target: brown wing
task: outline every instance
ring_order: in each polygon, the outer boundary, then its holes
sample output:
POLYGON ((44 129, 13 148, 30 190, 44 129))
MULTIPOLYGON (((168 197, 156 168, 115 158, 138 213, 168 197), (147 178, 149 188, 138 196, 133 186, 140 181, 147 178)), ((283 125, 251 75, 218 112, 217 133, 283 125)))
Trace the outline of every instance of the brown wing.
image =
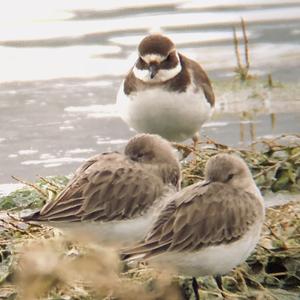
POLYGON ((134 248, 124 251, 123 257, 128 258, 137 254, 144 254, 146 258, 167 251, 195 251, 207 246, 223 243, 230 243, 236 240, 246 232, 251 224, 253 224, 258 214, 256 206, 260 205, 259 199, 255 195, 230 188, 221 183, 214 183, 204 187, 199 187, 199 183, 192 186, 187 190, 184 190, 177 194, 161 213, 149 234, 141 244, 134 248))
MULTIPOLYGON (((82 182, 81 180, 85 175, 86 170, 93 165, 98 162, 104 161, 103 160, 104 156, 118 157, 120 154, 116 152, 114 153, 107 153, 98 154, 89 158, 81 165, 77 168, 74 174, 74 175, 70 180, 66 186, 60 193, 57 198, 57 200, 60 199, 64 199, 63 201, 69 198, 74 197, 74 191, 77 190, 81 186, 82 182)), ((56 202, 57 201, 52 201, 48 203, 41 209, 41 212, 46 214, 46 212, 52 208, 56 202)))
POLYGON ((205 96, 207 100, 210 104, 213 107, 215 103, 215 97, 211 83, 206 73, 198 63, 188 58, 181 54, 180 55, 180 56, 182 63, 186 65, 186 69, 187 68, 193 72, 193 79, 196 87, 197 86, 201 86, 202 89, 205 96))
POLYGON ((163 184, 161 179, 142 167, 138 164, 128 160, 120 154, 112 154, 97 156, 90 165, 83 166, 78 169, 74 178, 66 188, 59 196, 57 200, 48 204, 39 212, 32 216, 31 220, 46 221, 67 221, 72 222, 88 220, 99 221, 106 221, 128 219, 141 215, 152 205, 156 198, 162 194, 163 190, 163 184))

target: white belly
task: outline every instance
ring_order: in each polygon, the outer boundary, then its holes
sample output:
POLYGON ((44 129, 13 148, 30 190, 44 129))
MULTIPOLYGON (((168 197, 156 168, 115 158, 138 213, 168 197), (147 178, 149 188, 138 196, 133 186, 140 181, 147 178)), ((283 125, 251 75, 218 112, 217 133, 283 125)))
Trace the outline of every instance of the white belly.
POLYGON ((178 273, 191 276, 220 275, 225 274, 232 270, 235 267, 245 261, 250 254, 254 249, 259 240, 261 229, 262 221, 251 228, 251 231, 245 234, 242 239, 227 245, 210 246, 197 252, 189 253, 178 253, 178 252, 162 254, 148 260, 150 264, 158 265, 161 268, 163 264, 166 268, 175 269, 178 273))
POLYGON ((106 245, 115 246, 127 246, 144 238, 150 227, 153 221, 154 216, 152 212, 138 218, 131 220, 104 222, 63 223, 64 222, 50 222, 46 224, 48 225, 60 229, 63 233, 71 238, 71 239, 80 240, 92 241, 98 243, 106 245))
POLYGON ((117 105, 121 116, 126 123, 139 132, 153 133, 158 134, 167 139, 173 141, 182 141, 192 137, 200 128, 205 121, 210 117, 211 107, 207 101, 202 91, 195 93, 189 90, 185 93, 169 92, 158 88, 154 88, 134 93, 129 97, 124 94, 122 85, 118 94, 117 101, 117 105))

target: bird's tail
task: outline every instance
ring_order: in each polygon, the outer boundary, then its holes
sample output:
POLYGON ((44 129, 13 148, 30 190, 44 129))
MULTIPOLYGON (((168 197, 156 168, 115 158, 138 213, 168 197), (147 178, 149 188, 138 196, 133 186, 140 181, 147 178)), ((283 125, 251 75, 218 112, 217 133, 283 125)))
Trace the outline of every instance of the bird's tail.
POLYGON ((26 222, 33 221, 40 221, 40 211, 35 211, 37 212, 34 212, 24 216, 21 216, 22 221, 26 222))

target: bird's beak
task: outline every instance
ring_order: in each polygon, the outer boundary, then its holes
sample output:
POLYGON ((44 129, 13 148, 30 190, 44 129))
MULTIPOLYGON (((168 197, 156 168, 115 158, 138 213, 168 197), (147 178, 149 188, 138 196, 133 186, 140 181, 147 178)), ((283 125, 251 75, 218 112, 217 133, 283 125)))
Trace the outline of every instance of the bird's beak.
POLYGON ((158 72, 159 70, 158 65, 154 64, 152 64, 149 66, 150 78, 153 79, 158 72))
POLYGON ((212 182, 210 180, 206 180, 202 182, 201 185, 202 186, 206 186, 210 184, 212 182))

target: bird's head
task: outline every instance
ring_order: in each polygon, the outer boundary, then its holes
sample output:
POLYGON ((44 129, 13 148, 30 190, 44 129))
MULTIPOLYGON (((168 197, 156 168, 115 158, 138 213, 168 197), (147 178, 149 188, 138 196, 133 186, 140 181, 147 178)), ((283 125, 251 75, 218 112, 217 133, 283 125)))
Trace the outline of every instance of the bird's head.
POLYGON ((247 189, 251 186, 255 184, 252 177, 251 173, 247 165, 244 160, 239 157, 235 155, 222 153, 224 154, 218 154, 210 158, 207 163, 205 169, 205 181, 210 183, 213 182, 219 182, 229 184, 235 188, 242 189, 247 189))
POLYGON ((179 56, 177 52, 174 44, 169 38, 159 34, 152 34, 145 37, 140 43, 138 47, 138 51, 139 57, 136 62, 133 71, 136 77, 144 82, 151 83, 157 83, 164 82, 176 76, 180 72, 182 68, 179 56))

